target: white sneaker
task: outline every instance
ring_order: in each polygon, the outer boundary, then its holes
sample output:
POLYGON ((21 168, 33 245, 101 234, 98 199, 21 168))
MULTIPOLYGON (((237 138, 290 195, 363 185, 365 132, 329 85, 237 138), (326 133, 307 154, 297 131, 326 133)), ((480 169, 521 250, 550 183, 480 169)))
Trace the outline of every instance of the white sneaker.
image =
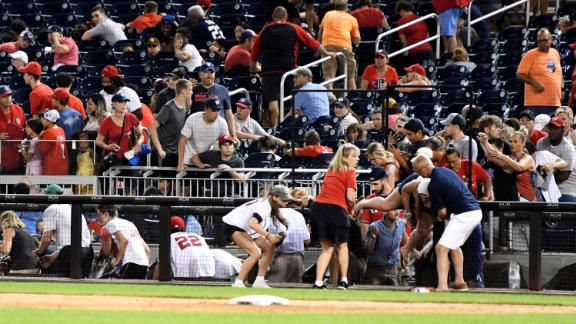
POLYGON ((245 283, 238 283, 234 282, 231 286, 233 288, 245 288, 247 287, 243 284, 245 283))
POLYGON ((255 283, 251 286, 254 288, 272 288, 264 281, 260 281, 262 282, 253 282, 255 283))

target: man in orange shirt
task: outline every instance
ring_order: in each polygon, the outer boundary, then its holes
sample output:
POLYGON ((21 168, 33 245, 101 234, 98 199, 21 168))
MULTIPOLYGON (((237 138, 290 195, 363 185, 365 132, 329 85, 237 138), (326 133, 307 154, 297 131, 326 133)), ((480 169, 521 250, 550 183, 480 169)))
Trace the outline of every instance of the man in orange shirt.
POLYGON ((69 171, 69 161, 66 143, 66 138, 64 130, 56 125, 57 122, 60 116, 57 110, 52 109, 45 112, 41 119, 45 129, 40 135, 40 143, 39 148, 43 155, 43 163, 44 175, 68 175, 69 171))
MULTIPOLYGON (((360 41, 360 34, 357 20, 353 16, 346 12, 347 8, 347 0, 334 0, 335 10, 328 12, 324 17, 321 23, 318 38, 327 51, 343 53, 346 57, 347 65, 347 75, 348 89, 352 90, 356 89, 355 77, 356 71, 356 63, 353 51, 353 46, 357 46, 360 41)), ((338 70, 338 64, 337 60, 330 60, 322 63, 322 70, 325 80, 331 79, 335 77, 338 70)), ((332 84, 327 84, 326 87, 332 90, 332 84)))
POLYGON ((138 33, 142 33, 144 29, 156 26, 162 19, 162 15, 158 15, 158 4, 154 1, 147 1, 144 5, 144 14, 138 17, 132 21, 125 25, 128 27, 132 27, 136 29, 138 33))
POLYGON ((55 77, 55 81, 58 88, 62 88, 68 91, 69 95, 70 95, 68 103, 68 107, 69 107, 77 111, 82 115, 82 119, 85 120, 87 117, 83 102, 77 97, 72 94, 71 89, 74 79, 70 74, 66 73, 58 73, 55 77))
POLYGON ((22 169, 23 166, 21 156, 18 151, 20 142, 25 136, 26 118, 23 109, 12 101, 12 91, 6 84, 0 87, 0 131, 1 151, 0 172, 3 174, 23 174, 22 169))
POLYGON ((550 31, 546 28, 541 28, 537 34, 537 39, 538 47, 527 52, 521 61, 518 67, 516 77, 525 83, 524 104, 525 108, 531 110, 535 115, 544 114, 553 116, 555 111, 561 104, 562 87, 563 79, 559 53, 555 49, 551 47, 553 39, 550 31))
POLYGON ((29 95, 30 101, 30 112, 34 118, 38 118, 39 113, 43 112, 46 108, 51 106, 51 100, 53 93, 51 88, 40 81, 40 77, 42 73, 42 67, 39 63, 32 61, 25 66, 18 69, 19 72, 24 74, 24 80, 26 85, 30 86, 32 90, 29 95))

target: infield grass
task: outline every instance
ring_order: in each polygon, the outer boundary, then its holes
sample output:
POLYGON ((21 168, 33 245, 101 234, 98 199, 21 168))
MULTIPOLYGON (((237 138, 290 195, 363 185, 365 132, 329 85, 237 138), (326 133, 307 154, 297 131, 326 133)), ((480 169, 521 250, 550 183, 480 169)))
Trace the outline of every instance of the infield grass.
POLYGON ((334 289, 322 290, 286 288, 262 289, 237 289, 226 287, 218 287, 191 285, 168 285, 85 283, 28 282, 20 282, 0 281, 0 293, 62 294, 73 295, 103 295, 126 296, 160 297, 202 298, 228 299, 244 295, 265 294, 291 299, 304 300, 366 301, 387 302, 421 302, 444 303, 469 303, 492 304, 576 306, 576 295, 513 294, 481 293, 468 292, 464 293, 420 293, 374 290, 354 290, 342 291, 334 289))

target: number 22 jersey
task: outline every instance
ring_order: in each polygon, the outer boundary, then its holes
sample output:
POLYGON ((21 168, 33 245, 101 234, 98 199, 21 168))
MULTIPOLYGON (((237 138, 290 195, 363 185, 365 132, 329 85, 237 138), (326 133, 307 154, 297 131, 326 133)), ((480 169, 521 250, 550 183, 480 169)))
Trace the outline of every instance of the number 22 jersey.
POLYGON ((215 274, 215 261, 205 240, 202 236, 189 232, 179 232, 171 234, 171 264, 174 277, 179 278, 213 277, 215 274))

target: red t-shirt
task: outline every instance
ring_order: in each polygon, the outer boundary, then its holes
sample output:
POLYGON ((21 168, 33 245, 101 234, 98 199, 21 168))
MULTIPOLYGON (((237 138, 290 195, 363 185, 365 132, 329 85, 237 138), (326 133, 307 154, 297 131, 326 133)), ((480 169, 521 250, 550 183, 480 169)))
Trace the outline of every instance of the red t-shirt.
POLYGON ((339 206, 348 212, 349 212, 346 196, 347 189, 350 188, 356 190, 356 169, 351 169, 334 173, 331 168, 330 168, 325 175, 321 191, 315 201, 320 203, 331 204, 339 206))
POLYGON ((30 110, 32 115, 36 115, 47 110, 45 109, 52 106, 51 98, 52 100, 53 91, 50 87, 41 83, 31 91, 29 96, 30 100, 30 110))
POLYGON ((161 16, 156 13, 148 13, 138 17, 128 24, 134 28, 140 33, 145 29, 149 27, 153 27, 157 25, 162 19, 162 16, 161 16))
POLYGON ((39 148, 43 155, 43 161, 44 175, 68 175, 69 171, 69 161, 66 142, 65 143, 66 137, 63 129, 55 125, 55 126, 45 130, 41 135, 39 148))
MULTIPOLYGON (((411 45, 423 40, 429 37, 429 30, 426 22, 422 21, 420 22, 405 28, 398 32, 406 37, 407 45, 411 45)), ((432 51, 432 48, 429 42, 409 50, 410 54, 422 53, 423 52, 432 51)), ((412 15, 400 18, 397 23, 399 27, 400 26, 414 20, 421 18, 413 13, 412 15)))
POLYGON ((103 121, 99 131, 99 133, 105 137, 107 144, 118 144, 120 148, 116 155, 119 159, 126 160, 124 153, 130 150, 129 143, 130 142, 131 130, 133 126, 139 126, 140 122, 136 116, 132 113, 126 112, 125 115, 125 120, 124 131, 122 134, 122 125, 119 126, 114 123, 111 116, 107 118, 103 121), (117 143, 121 137, 120 144, 117 143))
POLYGON ((75 96, 71 94, 71 96, 69 100, 68 106, 73 109, 79 112, 82 116, 82 118, 83 120, 87 118, 87 116, 83 103, 80 99, 75 96))
POLYGON ((0 52, 5 52, 9 54, 15 53, 18 49, 16 46, 16 42, 8 42, 6 43, 0 44, 0 52))
POLYGON ((394 85, 398 83, 398 76, 396 71, 393 67, 388 65, 385 75, 378 75, 378 73, 375 64, 373 64, 366 67, 362 76, 362 80, 366 80, 369 82, 368 89, 373 89, 377 88, 378 80, 384 78, 387 84, 391 84, 394 85))
POLYGON ((332 148, 327 147, 319 145, 309 145, 302 148, 296 148, 297 157, 298 156, 311 158, 315 158, 321 154, 328 153, 333 153, 333 152, 332 148))
POLYGON ((539 139, 549 136, 548 135, 546 132, 541 131, 537 129, 533 129, 533 131, 530 135, 529 138, 532 144, 535 145, 536 145, 539 139))
POLYGON ((0 109, 0 133, 8 133, 8 141, 3 141, 1 148, 1 161, 0 161, 2 169, 7 170, 12 170, 18 168, 22 163, 21 155, 18 150, 19 141, 25 137, 26 118, 22 108, 16 104, 10 104, 10 113, 4 114, 0 109))
POLYGON ((228 53, 225 60, 225 65, 224 69, 226 73, 233 67, 239 65, 249 67, 250 63, 250 52, 244 49, 239 45, 235 45, 237 46, 232 47, 228 53))
MULTIPOLYGON (((364 224, 370 224, 381 219, 384 216, 385 212, 381 210, 377 209, 363 209, 361 214, 360 217, 360 222, 364 224)), ((366 199, 370 199, 378 196, 380 195, 375 194, 371 194, 366 197, 366 199)))
MULTIPOLYGON (((472 172, 471 176, 472 180, 472 188, 471 192, 477 199, 477 192, 478 182, 483 182, 487 180, 490 176, 487 172, 481 165, 476 162, 473 162, 472 167, 472 172)), ((466 185, 468 182, 468 160, 461 160, 461 167, 458 173, 460 177, 466 185)))
POLYGON ((372 27, 381 27, 381 23, 384 18, 384 13, 380 9, 372 7, 363 7, 355 10, 351 13, 357 20, 359 28, 372 27))

